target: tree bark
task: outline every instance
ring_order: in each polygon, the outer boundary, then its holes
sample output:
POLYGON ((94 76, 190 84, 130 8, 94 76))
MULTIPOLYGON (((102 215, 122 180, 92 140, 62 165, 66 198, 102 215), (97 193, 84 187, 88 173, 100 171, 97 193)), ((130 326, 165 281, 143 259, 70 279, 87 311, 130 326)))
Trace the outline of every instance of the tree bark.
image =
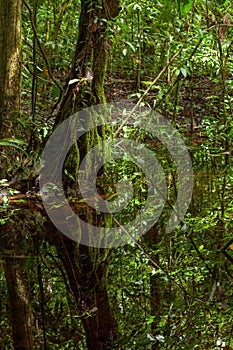
POLYGON ((21 48, 22 44, 21 33, 21 12, 22 0, 0 0, 0 53, 1 51, 0 60, 0 137, 8 137, 12 135, 12 118, 19 113, 20 109, 21 91, 21 48))
MULTIPOLYGON (((12 129, 14 119, 20 111, 21 103, 21 48, 22 44, 21 31, 21 14, 22 0, 0 0, 0 98, 0 138, 11 138, 15 133, 12 129)), ((13 226, 12 222, 9 221, 4 227, 4 239, 1 243, 1 248, 5 254, 5 264, 4 268, 9 298, 10 318, 12 327, 14 348, 16 350, 32 350, 31 319, 28 284, 28 278, 25 267, 23 263, 23 259, 15 258, 16 255, 21 255, 20 248, 24 239, 20 233, 13 226)), ((0 174, 0 178, 6 177, 8 170, 8 159, 14 162, 14 152, 9 156, 10 149, 5 148, 1 151, 0 174)))
POLYGON ((102 350, 113 349, 117 347, 117 323, 111 312, 107 289, 107 270, 106 268, 110 254, 103 249, 95 249, 82 245, 78 245, 64 236, 60 236, 60 238, 53 241, 55 244, 59 257, 62 262, 67 274, 72 292, 77 303, 78 308, 81 315, 86 336, 87 350, 102 350))
POLYGON ((32 323, 30 309, 30 303, 28 287, 27 281, 28 277, 26 271, 19 262, 19 259, 15 259, 10 257, 5 259, 5 275, 9 297, 10 312, 10 316, 12 327, 14 350, 33 350, 32 341, 32 333, 31 335, 32 323))
MULTIPOLYGON (((101 7, 99 1, 90 1, 81 0, 81 11, 79 23, 79 32, 75 54, 70 74, 64 89, 63 95, 57 113, 55 125, 59 124, 68 117, 82 108, 92 105, 105 102, 104 85, 104 81, 108 56, 109 46, 107 34, 107 22, 117 16, 120 9, 118 0, 102 1, 101 7), (76 83, 68 84, 72 79, 76 83)), ((100 249, 95 249, 74 243, 63 237, 63 244, 59 245, 55 242, 56 247, 67 273, 69 280, 71 289, 75 297, 80 313, 83 317, 83 324, 86 334, 87 349, 94 350, 113 349, 116 345, 117 329, 117 325, 116 321, 111 313, 106 284, 107 282, 107 266, 110 253, 100 249), (97 260, 94 259, 98 256, 97 260)), ((79 156, 81 160, 89 150, 96 142, 96 138, 104 131, 98 129, 78 141, 79 156)), ((92 216, 92 222, 97 222, 101 219, 95 217, 95 213, 86 212, 86 220, 90 214, 92 216)), ((85 222, 85 213, 83 219, 85 222)))
MULTIPOLYGON (((4 269, 7 286, 9 302, 9 317, 12 327, 14 350, 33 350, 32 339, 32 321, 30 303, 30 293, 27 269, 27 262, 25 248, 25 240, 23 236, 25 233, 21 233, 19 227, 15 227, 12 222, 8 221, 4 226, 4 240, 1 241, 1 251, 4 262, 4 269)), ((14 218, 20 222, 23 218, 20 216, 14 218)))
MULTIPOLYGON (((102 1, 100 7, 100 1, 91 1, 81 0, 81 10, 79 22, 79 33, 73 62, 69 77, 65 85, 57 111, 55 126, 59 124, 73 114, 83 108, 100 103, 105 103, 104 83, 109 47, 107 33, 107 22, 117 16, 120 9, 119 4, 119 0, 102 1)), ((117 325, 116 321, 111 313, 107 290, 107 266, 110 252, 102 249, 95 249, 75 243, 60 235, 60 241, 55 239, 51 243, 55 245, 61 260, 64 266, 69 279, 70 287, 74 295, 83 323, 86 335, 86 341, 88 350, 95 350, 112 349, 116 347, 117 329, 117 325)), ((97 130, 92 131, 78 140, 78 147, 79 159, 74 160, 78 156, 72 153, 72 164, 68 165, 70 170, 76 173, 75 167, 79 166, 79 162, 96 143, 96 139, 101 135, 103 130, 100 128, 97 130)), ((98 222, 102 219, 97 218, 94 212, 87 211, 84 215, 83 220, 85 221, 91 218, 91 222, 98 222)), ((68 185, 72 189, 72 183, 68 185)))
MULTIPOLYGON (((13 119, 20 112, 21 90, 21 84, 20 80, 21 72, 21 45, 22 47, 21 38, 21 8, 22 4, 21 0, 0 0, 0 138, 8 138, 12 136, 13 119)), ((5 147, 1 152, 0 167, 0 178, 6 178, 10 157, 9 153, 10 149, 5 147)), ((11 162, 15 160, 12 158, 11 162)))
POLYGON ((82 108, 101 103, 105 103, 104 82, 110 46, 107 34, 107 29, 108 21, 113 19, 119 14, 120 10, 119 0, 102 1, 101 7, 98 1, 89 2, 85 0, 81 0, 81 10, 79 22, 79 33, 74 57, 69 76, 63 90, 59 105, 57 107, 57 112, 55 125, 59 124, 68 117, 82 108), (73 84, 68 84, 72 80, 79 80, 73 84))

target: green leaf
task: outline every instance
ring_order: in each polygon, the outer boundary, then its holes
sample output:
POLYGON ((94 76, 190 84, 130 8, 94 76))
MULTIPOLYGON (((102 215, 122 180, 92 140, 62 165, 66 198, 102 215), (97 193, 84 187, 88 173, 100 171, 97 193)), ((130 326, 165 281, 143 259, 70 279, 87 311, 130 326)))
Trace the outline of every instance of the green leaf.
POLYGON ((13 142, 6 141, 6 139, 2 139, 4 140, 0 140, 0 146, 13 147, 19 149, 23 151, 25 151, 24 149, 19 146, 15 143, 13 142))
POLYGON ((177 5, 180 17, 180 18, 185 17, 192 8, 193 6, 193 0, 177 0, 177 5))
POLYGON ((186 78, 188 74, 188 71, 186 67, 181 67, 181 71, 182 75, 186 78))
POLYGON ((148 316, 147 323, 148 325, 153 323, 155 318, 155 316, 150 316, 149 318, 148 316))
POLYGON ((228 5, 230 1, 228 0, 217 0, 218 5, 223 6, 228 6, 228 5))
POLYGON ((130 47, 134 53, 136 51, 136 47, 132 45, 133 44, 127 41, 125 42, 129 47, 130 45, 130 47))
POLYGON ((0 140, 0 143, 2 141, 6 141, 7 142, 19 144, 23 145, 27 145, 26 144, 24 141, 17 139, 10 138, 6 138, 2 140, 0 140))

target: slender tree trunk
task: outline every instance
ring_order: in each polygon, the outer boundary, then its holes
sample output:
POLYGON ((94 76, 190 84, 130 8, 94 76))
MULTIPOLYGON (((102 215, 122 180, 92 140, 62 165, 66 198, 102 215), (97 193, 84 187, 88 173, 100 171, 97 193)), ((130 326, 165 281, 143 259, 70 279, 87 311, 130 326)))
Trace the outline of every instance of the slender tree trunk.
MULTIPOLYGON (((15 127, 12 131, 13 120, 20 111, 21 91, 21 84, 20 80, 21 74, 21 47, 22 43, 21 34, 21 12, 22 0, 0 0, 0 138, 11 138, 15 132, 15 127)), ((5 264, 4 268, 8 291, 9 299, 10 318, 12 327, 14 348, 16 350, 32 350, 31 322, 31 316, 30 309, 27 272, 22 259, 15 257, 23 254, 19 247, 22 245, 23 237, 15 228, 13 224, 9 221, 4 227, 4 241, 1 241, 1 249, 5 255, 5 264)), ((15 153, 7 148, 1 151, 0 172, 0 178, 7 177, 8 163, 9 158, 13 163, 15 153)))
MULTIPOLYGON (((30 294, 27 268, 27 263, 25 247, 24 233, 20 229, 20 223, 18 228, 12 222, 9 221, 3 226, 4 230, 4 239, 1 243, 1 251, 4 261, 4 269, 7 286, 9 302, 9 317, 12 327, 14 350, 33 350, 32 339, 32 323, 30 303, 30 294)), ((21 222, 19 221, 23 218, 15 216, 16 221, 21 222)))
POLYGON ((0 75, 0 137, 8 137, 13 134, 11 129, 12 125, 11 120, 20 110, 21 85, 20 81, 21 71, 21 10, 22 0, 0 0, 0 75))
MULTIPOLYGON (((9 138, 13 134, 12 129, 13 124, 12 119, 20 112, 21 88, 21 84, 20 80, 21 72, 21 10, 22 0, 0 0, 0 138, 9 138)), ((0 178, 6 178, 9 161, 10 157, 9 153, 9 149, 5 148, 1 150, 0 169, 0 178)))
POLYGON ((21 262, 19 264, 19 259, 10 257, 5 259, 5 275, 9 297, 10 312, 10 316, 12 327, 14 350, 29 350, 33 349, 32 342, 32 337, 31 330, 32 326, 30 308, 30 303, 28 287, 27 281, 28 277, 27 274, 26 269, 22 267, 21 262))
MULTIPOLYGON (((157 275, 156 274, 150 276, 150 286, 151 308, 151 315, 154 316, 154 320, 151 325, 151 330, 153 335, 156 336, 155 331, 158 325, 159 320, 160 300, 160 288, 157 275)), ((145 240, 148 246, 151 250, 156 250, 159 242, 159 237, 157 225, 156 224, 146 233, 145 238, 145 240)), ((157 252, 157 254, 153 256, 154 261, 159 265, 159 255, 157 252)), ((151 349, 157 349, 157 344, 153 344, 151 349)))

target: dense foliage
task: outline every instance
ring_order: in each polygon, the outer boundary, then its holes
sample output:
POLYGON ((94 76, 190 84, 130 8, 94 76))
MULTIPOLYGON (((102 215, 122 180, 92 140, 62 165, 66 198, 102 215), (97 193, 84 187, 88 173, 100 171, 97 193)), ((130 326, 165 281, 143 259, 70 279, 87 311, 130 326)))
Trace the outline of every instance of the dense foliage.
MULTIPOLYGON (((232 115, 233 83, 232 36, 233 10, 230 1, 206 1, 202 0, 178 1, 127 0, 121 3, 121 13, 109 23, 107 30, 111 45, 105 84, 106 101, 118 101, 127 97, 136 103, 141 97, 141 104, 156 110, 168 118, 181 135, 191 155, 194 175, 194 188, 192 202, 184 220, 172 233, 166 234, 165 229, 179 186, 175 166, 165 147, 144 130, 138 131, 124 125, 118 136, 146 144, 156 155, 165 172, 168 189, 168 199, 159 221, 156 225, 156 243, 148 235, 130 245, 114 248, 110 259, 104 262, 107 266, 106 281, 111 310, 118 325, 118 339, 113 338, 109 348, 126 349, 233 349, 232 313, 233 303, 232 286, 233 272, 232 219, 233 215, 232 196, 232 154, 233 122, 232 115)), ((2 241, 11 239, 5 234, 4 227, 11 221, 24 232, 24 259, 28 268, 28 278, 30 286, 30 301, 33 318, 34 349, 43 349, 46 342, 47 349, 87 349, 82 319, 95 317, 95 306, 90 310, 80 313, 59 255, 51 242, 38 232, 49 234, 45 227, 45 219, 35 210, 28 211, 24 208, 8 204, 5 197, 38 190, 38 169, 41 149, 54 127, 57 106, 75 53, 81 4, 76 0, 24 1, 23 14, 22 112, 11 122, 16 125, 14 137, 0 141, 0 147, 9 147, 12 154, 18 151, 16 160, 9 165, 7 179, 0 179, 1 193, 0 220, 2 241), (21 179, 10 182, 16 175, 16 169, 20 169, 21 179)), ((136 166, 126 160, 109 164, 99 181, 105 194, 115 194, 113 183, 120 179, 129 178, 135 187, 135 198, 120 217, 125 222, 143 206, 147 192, 145 176, 136 166)), ((13 253, 0 244, 0 349, 13 349, 10 322, 8 318, 8 291, 4 274, 5 257, 13 253)), ((90 93, 90 85, 82 80, 82 94, 90 93)), ((66 169, 66 177, 72 177, 71 169, 66 169)))

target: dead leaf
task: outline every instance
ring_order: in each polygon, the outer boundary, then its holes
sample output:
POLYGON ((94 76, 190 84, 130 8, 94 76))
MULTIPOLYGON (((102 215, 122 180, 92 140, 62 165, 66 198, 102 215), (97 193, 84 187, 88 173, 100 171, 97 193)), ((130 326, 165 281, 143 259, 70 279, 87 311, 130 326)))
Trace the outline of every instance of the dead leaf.
POLYGON ((90 83, 91 83, 93 79, 93 75, 92 71, 90 67, 86 67, 86 72, 85 77, 87 82, 90 83))

